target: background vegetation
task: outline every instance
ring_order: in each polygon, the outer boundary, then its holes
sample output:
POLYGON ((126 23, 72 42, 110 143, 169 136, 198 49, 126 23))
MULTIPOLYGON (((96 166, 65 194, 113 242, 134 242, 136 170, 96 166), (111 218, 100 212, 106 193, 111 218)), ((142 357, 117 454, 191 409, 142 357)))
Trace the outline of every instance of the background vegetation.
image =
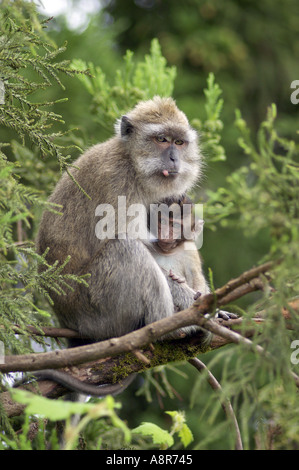
MULTIPOLYGON (((33 244, 40 216, 47 198, 61 174, 83 149, 110 136, 115 118, 140 99, 159 93, 173 96, 201 135, 206 164, 205 176, 194 196, 196 200, 205 203, 204 215, 206 221, 202 254, 207 275, 211 268, 213 285, 218 287, 258 262, 279 257, 283 260, 272 281, 276 291, 270 298, 269 290, 242 300, 231 308, 245 315, 252 315, 258 307, 268 309, 269 321, 258 341, 268 348, 275 360, 269 364, 240 348, 230 347, 202 356, 232 400, 240 422, 245 448, 298 448, 298 435, 296 390, 287 373, 290 367, 291 341, 298 338, 298 320, 293 317, 294 332, 287 331, 279 311, 298 291, 298 107, 290 102, 291 82, 299 77, 299 6, 296 0, 282 2, 254 1, 189 0, 183 3, 151 0, 93 2, 94 10, 74 26, 70 12, 86 8, 81 0, 69 2, 66 12, 49 21, 41 6, 37 15, 35 3, 3 0, 0 5, 0 78, 5 88, 5 103, 0 105, 0 315, 0 340, 4 342, 7 353, 24 353, 35 347, 24 327, 29 323, 38 326, 52 323, 47 293, 65 281, 56 267, 49 267, 42 276, 37 274, 36 265, 45 261, 34 253, 33 244), (16 337, 12 328, 17 323, 24 334, 16 337), (91 75, 79 74, 87 67, 91 75)), ((234 441, 216 396, 188 364, 150 375, 149 381, 170 382, 174 388, 158 389, 141 380, 121 396, 122 408, 116 412, 132 429, 145 420, 169 430, 172 422, 165 410, 184 410, 194 438, 189 448, 220 449, 233 448, 234 441)), ((85 436, 88 448, 123 446, 124 429, 116 420, 112 404, 103 413, 107 420, 91 420, 86 423, 85 436)), ((19 447, 26 445, 13 434, 20 426, 19 419, 9 423, 3 415, 2 422, 7 431, 5 445, 19 447)), ((136 446, 146 447, 147 441, 135 441, 136 446)), ((41 449, 41 435, 33 445, 41 449)), ((29 425, 25 420, 23 437, 29 425)), ((179 438, 175 446, 183 446, 179 438)))

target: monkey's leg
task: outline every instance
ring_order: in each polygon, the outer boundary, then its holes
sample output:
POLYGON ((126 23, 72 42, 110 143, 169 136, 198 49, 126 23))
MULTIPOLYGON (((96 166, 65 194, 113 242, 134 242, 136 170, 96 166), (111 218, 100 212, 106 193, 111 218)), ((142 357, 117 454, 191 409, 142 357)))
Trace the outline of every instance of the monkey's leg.
POLYGON ((82 335, 100 340, 123 335, 162 318, 170 316, 175 312, 171 293, 166 280, 158 265, 148 250, 140 240, 127 239, 123 240, 110 240, 106 243, 104 248, 93 262, 89 270, 91 273, 89 293, 86 297, 87 307, 79 320, 79 330, 82 335))

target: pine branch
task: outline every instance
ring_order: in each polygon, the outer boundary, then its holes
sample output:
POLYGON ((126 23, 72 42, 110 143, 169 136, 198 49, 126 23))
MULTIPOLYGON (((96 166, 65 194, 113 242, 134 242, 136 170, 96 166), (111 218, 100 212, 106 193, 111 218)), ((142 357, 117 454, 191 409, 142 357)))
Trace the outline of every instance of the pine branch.
MULTIPOLYGON (((62 171, 69 166, 68 160, 69 156, 63 154, 70 148, 57 144, 57 135, 64 135, 70 131, 55 133, 48 132, 57 121, 64 124, 62 117, 53 112, 41 108, 57 105, 56 104, 64 100, 56 100, 52 102, 46 102, 34 103, 30 96, 39 90, 44 90, 56 83, 63 89, 65 88, 59 77, 60 74, 71 76, 86 74, 85 70, 78 71, 70 67, 70 62, 65 60, 59 61, 57 57, 66 50, 66 45, 59 47, 50 42, 42 30, 35 31, 31 24, 39 25, 35 12, 28 7, 28 19, 21 20, 16 7, 4 5, 0 13, 0 79, 5 91, 5 98, 4 105, 0 107, 0 124, 13 130, 21 138, 23 145, 26 137, 40 150, 42 156, 56 155, 62 171), (23 76, 23 69, 31 70, 39 77, 39 81, 30 80, 23 76)), ((26 9, 27 5, 23 3, 22 7, 26 9)))
MULTIPOLYGON (((28 332, 35 336, 43 336, 55 338, 63 338, 68 339, 83 338, 77 331, 68 328, 48 327, 41 327, 38 329, 31 325, 27 325, 26 328, 28 332)), ((238 327, 242 330, 242 334, 247 337, 251 337, 255 333, 256 329, 248 327, 245 331, 242 328, 243 318, 241 317, 237 319, 219 320, 224 327, 233 328, 234 331, 238 331, 238 327)), ((214 335, 210 347, 212 349, 217 349, 221 346, 231 342, 221 336, 214 335)), ((263 317, 265 311, 259 311, 255 316, 251 318, 251 321, 256 324, 262 324, 265 320, 263 317)), ((289 302, 289 308, 299 313, 299 300, 297 299, 289 302)), ((282 317, 283 315, 287 321, 291 318, 289 309, 284 307, 281 311, 282 317)), ((13 325, 12 328, 16 334, 22 334, 23 332, 18 325, 13 325)), ((292 330, 293 328, 291 323, 286 323, 286 328, 292 330)))

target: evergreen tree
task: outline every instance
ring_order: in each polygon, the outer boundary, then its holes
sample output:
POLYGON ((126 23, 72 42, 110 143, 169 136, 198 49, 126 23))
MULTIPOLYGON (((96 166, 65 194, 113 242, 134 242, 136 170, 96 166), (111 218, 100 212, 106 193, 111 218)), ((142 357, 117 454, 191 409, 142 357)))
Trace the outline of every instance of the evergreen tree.
MULTIPOLYGON (((83 416, 80 424, 67 435, 66 448, 82 448, 78 433, 83 433, 86 448, 117 449, 127 445, 136 448, 181 448, 196 449, 235 448, 235 432, 228 432, 231 421, 228 414, 223 416, 221 406, 230 399, 239 423, 244 449, 296 449, 299 443, 297 418, 298 410, 297 389, 299 384, 297 358, 299 321, 298 308, 299 176, 298 143, 291 138, 281 137, 278 132, 279 109, 273 104, 253 135, 239 110, 235 122, 240 150, 245 156, 240 166, 222 181, 222 186, 212 191, 194 191, 195 202, 205 202, 205 225, 216 235, 223 232, 242 234, 242 246, 263 239, 256 253, 260 253, 258 264, 270 262, 271 269, 265 270, 259 278, 249 279, 239 286, 238 296, 225 308, 238 312, 243 320, 239 331, 245 335, 250 331, 252 342, 247 342, 242 335, 239 343, 208 352, 203 358, 223 386, 220 397, 209 390, 205 382, 207 376, 219 392, 218 387, 203 365, 203 373, 196 377, 186 368, 167 367, 159 371, 163 386, 157 381, 158 371, 146 371, 144 383, 133 403, 125 395, 115 402, 110 396, 105 400, 90 399, 88 404, 67 403, 16 390, 11 392, 14 400, 27 406, 21 421, 17 418, 7 419, 4 388, 10 385, 3 376, 1 420, 3 427, 0 444, 3 449, 34 449, 59 448, 53 422, 66 418, 69 431, 71 414, 78 413, 83 416), (185 414, 181 411, 167 412, 170 420, 167 430, 164 422, 165 416, 156 406, 153 389, 161 396, 168 392, 167 406, 185 408, 185 414), (183 403, 177 399, 177 393, 168 381, 179 374, 176 385, 185 397, 183 403), (144 397, 152 401, 149 417, 144 397), (187 380, 187 394, 183 387, 182 374, 187 380), (118 409, 118 400, 126 403, 122 410, 118 409), (256 291, 245 299, 244 293, 256 291), (190 392, 191 374, 194 383, 190 392), (187 406, 190 398, 192 410, 187 406), (37 419, 37 414, 47 419, 37 419)), ((53 324, 50 296, 52 289, 63 294, 70 288, 67 281, 87 282, 84 278, 61 274, 64 266, 49 266, 43 256, 37 255, 34 249, 34 239, 39 218, 45 207, 58 213, 61 208, 47 204, 47 196, 63 170, 67 172, 80 143, 86 146, 91 138, 80 138, 56 111, 62 100, 47 100, 48 92, 58 85, 67 98, 71 92, 63 87, 63 77, 72 77, 90 97, 90 108, 95 122, 108 137, 117 118, 141 99, 148 99, 155 95, 170 96, 175 93, 176 69, 168 65, 157 39, 152 40, 150 52, 138 61, 129 50, 112 81, 97 64, 74 57, 72 63, 59 59, 67 46, 57 47, 46 30, 49 21, 40 20, 33 3, 4 0, 1 5, 0 20, 0 266, 0 345, 5 344, 5 355, 21 355, 35 350, 31 339, 42 342, 42 336, 33 333, 29 325, 42 333, 44 327, 53 324), (38 266, 46 268, 39 273, 38 266)), ((203 93, 204 111, 191 122, 201 135, 201 146, 209 164, 221 165, 227 156, 222 138, 226 128, 221 118, 227 104, 213 74, 209 74, 203 93)), ((221 299, 213 274, 210 269, 210 283, 216 299, 221 299)), ((234 263, 234 254, 229 252, 229 259, 234 263)), ((228 282, 230 265, 225 274, 228 282)))

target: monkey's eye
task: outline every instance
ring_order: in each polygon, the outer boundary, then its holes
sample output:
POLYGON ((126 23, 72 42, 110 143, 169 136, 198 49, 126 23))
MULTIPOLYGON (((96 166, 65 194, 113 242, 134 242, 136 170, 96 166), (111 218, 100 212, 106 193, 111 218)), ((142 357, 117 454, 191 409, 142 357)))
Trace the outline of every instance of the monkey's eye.
POLYGON ((176 139, 178 140, 175 140, 175 144, 178 145, 183 145, 185 143, 184 140, 180 139, 176 139))
POLYGON ((161 218, 161 225, 165 226, 168 225, 166 226, 170 225, 170 221, 169 218, 165 217, 167 218, 161 218))
POLYGON ((156 141, 161 143, 162 142, 167 142, 167 139, 163 136, 157 136, 155 137, 156 141))

